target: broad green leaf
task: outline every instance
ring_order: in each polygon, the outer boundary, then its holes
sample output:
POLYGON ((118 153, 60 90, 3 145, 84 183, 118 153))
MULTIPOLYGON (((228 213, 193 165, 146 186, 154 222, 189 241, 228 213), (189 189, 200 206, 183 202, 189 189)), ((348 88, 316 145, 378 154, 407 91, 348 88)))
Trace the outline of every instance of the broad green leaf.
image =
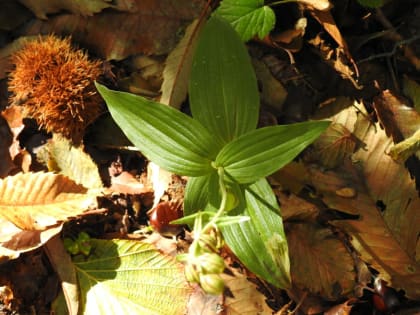
POLYGON ((242 215, 250 217, 250 221, 240 223, 221 227, 224 238, 228 245, 234 253, 248 269, 277 287, 282 288, 287 288, 290 284, 290 276, 289 271, 290 267, 287 243, 283 228, 283 223, 280 214, 280 210, 273 192, 266 179, 261 179, 246 188, 245 195, 247 206, 242 215))
POLYGON ((208 187, 210 179, 211 174, 206 174, 208 175, 197 177, 193 177, 189 178, 186 186, 184 200, 184 215, 187 216, 205 208, 208 202, 208 187))
POLYGON ((215 161, 217 166, 223 166, 228 174, 240 183, 250 183, 271 174, 293 160, 301 151, 311 143, 327 128, 330 123, 326 121, 314 121, 287 125, 271 126, 255 130, 236 139, 226 145, 219 153, 215 161))
POLYGON ((187 176, 201 176, 213 170, 210 163, 220 149, 221 145, 199 122, 171 107, 163 105, 133 94, 111 90, 97 83, 96 84, 98 90, 107 103, 110 112, 113 118, 133 144, 149 159, 168 171, 187 176))
POLYGON ((83 314, 143 314, 147 315, 184 314, 190 294, 190 290, 184 276, 182 266, 172 258, 161 253, 151 245, 137 241, 121 240, 104 240, 92 239, 93 251, 86 261, 74 262, 81 292, 81 305, 84 306, 83 314))
POLYGON ((256 78, 247 50, 236 33, 228 23, 219 17, 213 16, 204 27, 198 42, 193 62, 189 88, 190 96, 190 104, 193 117, 201 122, 210 132, 216 138, 226 143, 239 136, 256 128, 259 112, 259 96, 256 78))
POLYGON ((256 35, 262 39, 272 30, 275 24, 275 15, 272 9, 265 5, 263 0, 223 0, 216 12, 216 13, 224 18, 232 24, 232 25, 239 34, 243 41, 247 41, 256 35))

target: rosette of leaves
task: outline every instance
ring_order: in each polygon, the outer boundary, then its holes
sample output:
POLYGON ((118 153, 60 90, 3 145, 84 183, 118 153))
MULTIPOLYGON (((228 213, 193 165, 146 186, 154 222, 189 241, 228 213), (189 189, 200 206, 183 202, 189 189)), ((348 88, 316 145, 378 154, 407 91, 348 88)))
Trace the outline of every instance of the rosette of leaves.
POLYGON ((271 174, 292 160, 327 128, 329 122, 317 121, 275 126, 256 129, 259 111, 259 97, 256 79, 247 50, 235 30, 222 17, 212 16, 202 30, 195 51, 189 85, 189 94, 192 117, 168 106, 129 93, 113 91, 97 83, 97 88, 105 100, 113 118, 128 137, 146 157, 168 171, 189 177, 184 202, 185 221, 191 218, 205 222, 198 232, 211 231, 211 227, 198 213, 205 213, 207 218, 220 229, 227 244, 238 258, 254 273, 278 287, 287 288, 290 284, 288 248, 279 207, 273 192, 265 177, 271 174), (209 214, 214 213, 218 220, 213 220, 209 214), (249 220, 242 220, 245 215, 249 220))
POLYGON ((46 37, 40 37, 36 40, 28 41, 23 48, 12 55, 11 60, 15 67, 10 74, 9 89, 12 93, 11 103, 22 105, 24 109, 24 116, 35 119, 38 125, 50 132, 58 133, 73 141, 76 145, 80 143, 87 125, 100 115, 102 99, 94 87, 94 82, 101 73, 101 63, 97 61, 90 61, 83 51, 72 48, 70 38, 61 39, 51 35, 46 37))

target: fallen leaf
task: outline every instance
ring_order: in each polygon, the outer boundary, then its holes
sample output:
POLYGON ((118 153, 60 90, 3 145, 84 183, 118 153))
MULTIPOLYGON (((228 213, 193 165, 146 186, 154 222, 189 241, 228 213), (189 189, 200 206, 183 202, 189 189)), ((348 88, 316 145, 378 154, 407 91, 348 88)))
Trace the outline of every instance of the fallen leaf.
POLYGON ((350 124, 345 126, 366 144, 365 148, 358 150, 351 159, 359 162, 355 165, 349 162, 336 171, 322 171, 314 167, 310 167, 311 183, 323 197, 323 202, 331 208, 361 216, 358 220, 335 221, 334 225, 338 226, 351 235, 353 245, 360 253, 363 260, 380 272, 381 277, 387 280, 393 287, 404 289, 408 297, 416 298, 420 297, 420 267, 416 259, 416 248, 420 231, 420 217, 418 213, 420 202, 413 179, 403 165, 396 163, 386 154, 392 144, 392 140, 388 138, 378 123, 374 124, 368 120, 360 104, 358 110, 352 107, 340 113, 337 118, 358 115, 356 125, 353 119, 349 120, 350 124), (336 191, 344 187, 352 187, 358 193, 352 198, 347 198, 337 195, 336 191), (377 206, 377 202, 383 203, 384 208, 383 214, 377 206))
POLYGON ((163 73, 163 81, 161 89, 162 93, 160 99, 160 103, 172 106, 173 107, 179 109, 186 98, 187 94, 190 70, 191 72, 192 59, 200 30, 205 20, 204 18, 194 20, 186 29, 185 34, 178 44, 171 52, 168 56, 165 62, 165 67, 163 73))
POLYGON ((131 314, 160 315, 169 314, 179 315, 184 314, 191 291, 185 279, 182 266, 171 257, 165 255, 156 250, 152 245, 137 241, 119 240, 105 240, 91 239, 92 248, 91 255, 86 259, 74 262, 81 294, 81 304, 83 308, 82 314, 131 314))
POLYGON ((287 237, 290 250, 291 269, 292 283, 302 290, 306 288, 313 294, 318 294, 325 299, 330 300, 335 300, 350 293, 353 289, 355 285, 355 275, 352 257, 344 245, 339 239, 335 237, 331 230, 316 224, 302 223, 287 223, 286 226, 287 237))
POLYGON ((54 33, 58 35, 72 35, 72 39, 83 47, 87 47, 89 51, 107 60, 120 60, 132 55, 140 53, 159 55, 169 53, 179 40, 179 33, 184 30, 185 24, 194 19, 201 12, 204 2, 197 0, 179 0, 175 2, 171 0, 147 1, 135 0, 131 12, 120 12, 113 10, 109 10, 87 17, 74 14, 61 14, 50 17, 47 21, 35 20, 22 30, 22 34, 30 35, 54 33))
POLYGON ((101 11, 105 8, 111 7, 113 3, 109 0, 83 0, 79 1, 65 0, 49 0, 45 1, 41 0, 20 0, 21 4, 22 3, 28 8, 40 19, 47 19, 47 14, 57 13, 65 10, 77 14, 84 16, 90 16, 101 11))
POLYGON ((37 173, 20 173, 14 176, 10 176, 0 181, 0 226, 2 227, 0 235, 0 261, 17 258, 21 253, 33 250, 43 245, 50 239, 61 231, 63 222, 70 218, 81 214, 91 205, 96 205, 96 196, 88 194, 86 189, 61 175, 41 172, 37 173))
POLYGON ((77 184, 63 175, 39 172, 37 173, 20 173, 14 176, 10 176, 0 180, 0 216, 11 222, 22 230, 42 230, 47 227, 56 225, 59 221, 64 221, 71 217, 74 217, 84 212, 90 206, 96 206, 96 196, 87 193, 87 189, 77 184))
POLYGON ((89 189, 99 188, 103 187, 102 181, 99 174, 98 167, 88 154, 84 152, 82 146, 74 147, 69 140, 54 133, 52 140, 51 138, 42 148, 37 151, 37 157, 47 165, 49 171, 61 173, 74 181, 78 184, 80 184, 89 189))
MULTIPOLYGON (((398 143, 413 136, 420 128, 420 114, 413 108, 406 105, 407 101, 401 97, 393 94, 391 91, 386 90, 374 99, 374 107, 379 119, 387 134, 392 136, 394 143, 398 143)), ((404 150, 413 150, 411 151, 391 155, 398 161, 403 161, 407 159, 410 154, 416 152, 420 144, 420 140, 412 139, 413 140, 410 147, 410 142, 405 144, 407 146, 404 150)), ((420 151, 416 156, 420 159, 420 151)))
POLYGON ((55 236, 49 240, 46 244, 45 249, 48 256, 50 262, 57 273, 61 281, 61 285, 62 289, 66 302, 68 313, 70 315, 77 315, 79 308, 79 292, 77 284, 77 280, 76 271, 69 254, 65 248, 62 240, 59 236, 55 236))
POLYGON ((331 8, 331 4, 330 4, 329 0, 298 0, 298 2, 300 2, 314 8, 314 9, 323 11, 331 8))
POLYGON ((224 311, 226 315, 256 315, 254 314, 267 315, 272 314, 273 310, 266 304, 266 296, 257 290, 257 286, 248 280, 246 275, 237 271, 235 268, 229 268, 231 275, 225 273, 221 275, 224 280, 226 285, 232 293, 233 297, 229 296, 225 296, 224 311))

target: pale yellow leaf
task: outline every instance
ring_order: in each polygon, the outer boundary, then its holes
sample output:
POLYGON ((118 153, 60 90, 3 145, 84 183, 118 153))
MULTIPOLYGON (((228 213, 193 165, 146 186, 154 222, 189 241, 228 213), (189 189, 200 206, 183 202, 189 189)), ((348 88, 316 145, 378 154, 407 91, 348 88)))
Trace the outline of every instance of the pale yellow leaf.
POLYGON ((86 193, 87 189, 77 184, 65 176, 57 174, 39 172, 37 173, 20 173, 14 176, 10 176, 0 180, 0 216, 8 220, 18 227, 23 230, 32 230, 41 229, 56 224, 60 221, 64 221, 71 217, 75 217, 89 208, 87 207, 96 205, 96 197, 86 193))
POLYGON ((53 135, 53 137, 37 154, 48 166, 50 171, 58 172, 66 176, 87 188, 91 189, 103 187, 102 181, 99 174, 98 167, 88 154, 84 152, 81 146, 77 147, 73 146, 69 140, 58 135, 53 135))

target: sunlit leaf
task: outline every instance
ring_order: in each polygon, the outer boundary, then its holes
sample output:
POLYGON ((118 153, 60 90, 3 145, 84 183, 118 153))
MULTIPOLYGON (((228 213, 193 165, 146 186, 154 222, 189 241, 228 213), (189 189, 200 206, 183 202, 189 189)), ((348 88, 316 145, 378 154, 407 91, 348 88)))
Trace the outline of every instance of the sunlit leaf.
POLYGON ((252 131, 228 143, 220 152, 215 161, 217 166, 223 166, 226 172, 235 179, 238 183, 250 183, 271 174, 293 160, 302 150, 316 139, 328 126, 330 122, 324 121, 307 122, 290 125, 283 125, 266 127, 252 131))
MULTIPOLYGON (((49 167, 50 171, 58 172, 66 176, 87 188, 101 188, 103 185, 98 171, 98 167, 87 153, 83 151, 82 147, 74 147, 70 142, 70 141, 60 136, 54 135, 53 138, 42 150, 45 154, 46 161, 44 161, 49 167)), ((39 156, 40 152, 38 151, 37 155, 39 156)))
POLYGON ((272 9, 264 4, 264 0, 245 0, 241 1, 233 0, 223 0, 216 12, 218 14, 230 22, 235 29, 241 36, 242 40, 246 41, 257 35, 261 39, 267 35, 273 29, 275 22, 275 15, 272 9))
POLYGON ((110 90, 100 84, 96 84, 99 91, 106 101, 113 118, 131 141, 146 157, 166 170, 182 175, 193 176, 201 176, 211 171, 211 159, 215 157, 221 145, 199 122, 173 108, 133 94, 110 90))
POLYGON ((78 215, 87 210, 89 206, 96 206, 96 197, 87 193, 87 189, 64 176, 56 174, 39 172, 40 173, 22 173, 0 180, 0 216, 8 220, 23 230, 28 230, 41 229, 48 226, 58 224, 56 223, 78 215))
POLYGON ((176 262, 174 258, 165 255, 156 250, 152 245, 136 241, 120 240, 102 240, 92 239, 92 252, 88 259, 74 262, 81 292, 81 304, 83 308, 83 314, 134 314, 157 315, 184 314, 190 293, 190 289, 184 277, 182 265, 176 262))
POLYGON ((219 17, 212 17, 202 29, 193 62, 189 87, 191 112, 194 118, 200 121, 210 132, 213 136, 223 142, 227 142, 247 132, 256 128, 259 111, 259 97, 256 78, 247 52, 244 45, 240 40, 238 36, 228 23, 219 17))

